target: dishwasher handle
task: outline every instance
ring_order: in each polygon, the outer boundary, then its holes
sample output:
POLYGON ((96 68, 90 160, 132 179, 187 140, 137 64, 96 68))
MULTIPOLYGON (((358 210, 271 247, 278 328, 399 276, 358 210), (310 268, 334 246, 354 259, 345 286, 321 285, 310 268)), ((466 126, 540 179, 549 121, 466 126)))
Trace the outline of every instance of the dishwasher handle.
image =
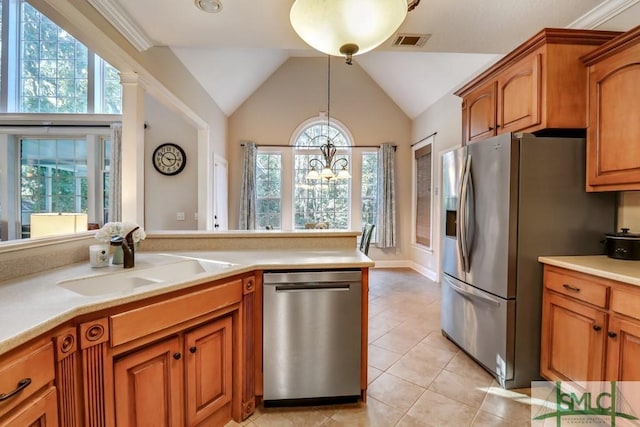
POLYGON ((297 292, 320 291, 349 291, 352 285, 348 283, 290 283, 286 284, 275 284, 275 292, 297 292))

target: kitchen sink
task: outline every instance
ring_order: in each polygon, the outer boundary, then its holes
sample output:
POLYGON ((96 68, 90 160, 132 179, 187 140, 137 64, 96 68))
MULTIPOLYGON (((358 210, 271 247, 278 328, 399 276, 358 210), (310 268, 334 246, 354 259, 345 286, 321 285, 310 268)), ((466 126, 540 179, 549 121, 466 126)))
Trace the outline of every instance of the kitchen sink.
POLYGON ((107 274, 105 275, 95 276, 69 280, 58 282, 58 285, 81 295, 88 296, 95 296, 114 293, 124 293, 132 291, 137 288, 143 286, 160 283, 160 280, 129 275, 127 274, 107 274))
POLYGON ((119 293, 129 293, 143 287, 148 287, 167 284, 177 283, 190 280, 203 273, 213 274, 236 264, 212 260, 179 257, 180 261, 154 266, 142 268, 134 268, 127 271, 71 279, 58 282, 57 285, 83 296, 95 296, 119 293))

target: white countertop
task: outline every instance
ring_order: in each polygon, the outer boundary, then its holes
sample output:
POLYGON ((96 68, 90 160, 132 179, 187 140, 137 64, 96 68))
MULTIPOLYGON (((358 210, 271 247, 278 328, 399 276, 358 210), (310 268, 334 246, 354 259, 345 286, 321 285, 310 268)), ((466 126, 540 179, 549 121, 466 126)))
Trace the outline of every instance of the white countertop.
POLYGON ((610 258, 604 255, 595 255, 593 256, 546 256, 538 258, 539 262, 576 271, 633 285, 640 286, 640 261, 622 260, 610 258))
POLYGON ((346 268, 372 267, 374 262, 356 249, 351 250, 274 250, 266 251, 250 250, 232 251, 142 252, 136 253, 136 266, 131 269, 111 265, 103 268, 91 268, 87 261, 0 283, 0 355, 36 337, 77 316, 189 287, 253 270, 287 269, 346 268), (177 282, 165 282, 120 293, 94 296, 84 296, 58 286, 59 281, 90 276, 136 271, 167 263, 168 257, 191 257, 234 264, 214 273, 201 273, 190 280, 177 282))

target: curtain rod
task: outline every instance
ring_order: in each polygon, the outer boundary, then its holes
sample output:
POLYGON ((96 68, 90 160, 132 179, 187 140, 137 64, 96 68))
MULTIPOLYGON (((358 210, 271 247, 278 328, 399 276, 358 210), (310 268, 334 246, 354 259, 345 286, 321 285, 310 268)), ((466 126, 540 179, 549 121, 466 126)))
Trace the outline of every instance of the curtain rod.
MULTIPOLYGON (((0 124, 0 127, 34 127, 41 128, 45 127, 62 128, 109 128, 112 124, 55 124, 0 124)), ((147 129, 149 124, 145 123, 143 128, 147 129)))
POLYGON ((436 135, 437 133, 437 131, 429 135, 412 144, 411 143, 411 147, 415 146, 415 145, 420 143, 431 137, 436 135))
POLYGON ((79 124, 0 124, 0 127, 36 127, 40 128, 45 127, 69 127, 73 128, 78 127, 94 128, 101 127, 106 127, 106 128, 110 127, 110 124, 79 124))
MULTIPOLYGON (((382 146, 380 145, 349 145, 345 146, 336 146, 336 148, 379 148, 382 146)), ((295 146, 282 144, 268 145, 264 145, 256 144, 257 147, 273 147, 292 148, 296 148, 295 146)), ((300 147, 303 148, 320 148, 318 147, 300 147)), ((398 149, 397 148, 397 145, 393 145, 394 150, 398 149)), ((243 147, 246 145, 243 143, 239 145, 243 147)))

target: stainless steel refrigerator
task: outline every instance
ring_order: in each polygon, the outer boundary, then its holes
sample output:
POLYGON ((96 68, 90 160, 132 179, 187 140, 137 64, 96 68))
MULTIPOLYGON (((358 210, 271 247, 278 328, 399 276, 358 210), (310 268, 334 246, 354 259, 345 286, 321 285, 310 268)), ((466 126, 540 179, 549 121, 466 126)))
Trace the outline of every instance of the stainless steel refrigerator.
POLYGON ((442 330, 444 334, 493 374, 504 388, 530 387, 530 382, 539 379, 542 277, 542 265, 537 262, 538 256, 604 254, 603 233, 615 229, 615 195, 611 193, 586 193, 585 188, 585 140, 580 138, 544 138, 526 134, 506 134, 474 143, 443 155, 443 220, 442 330))

